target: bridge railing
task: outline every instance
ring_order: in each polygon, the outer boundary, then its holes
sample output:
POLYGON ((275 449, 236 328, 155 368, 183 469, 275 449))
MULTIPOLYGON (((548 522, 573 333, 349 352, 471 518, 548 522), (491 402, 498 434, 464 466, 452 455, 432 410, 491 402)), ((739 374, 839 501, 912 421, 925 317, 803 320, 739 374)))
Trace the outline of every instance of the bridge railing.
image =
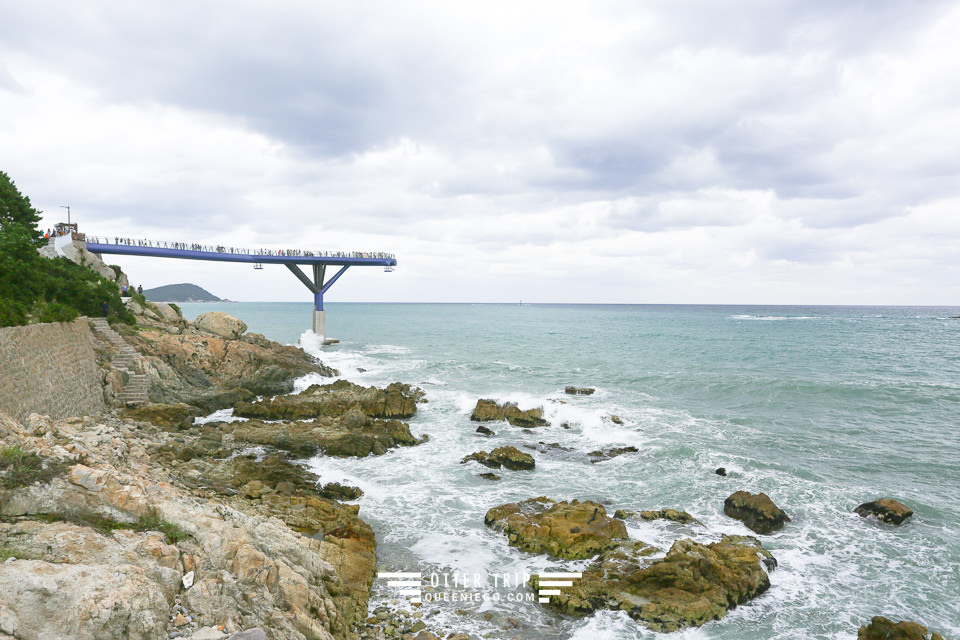
POLYGON ((222 245, 208 245, 193 243, 172 242, 129 238, 113 236, 96 236, 86 235, 86 243, 120 245, 215 253, 222 253, 242 255, 285 256, 295 257, 300 256, 307 257, 395 259, 395 255, 391 253, 377 252, 316 251, 297 249, 254 249, 230 247, 222 245))

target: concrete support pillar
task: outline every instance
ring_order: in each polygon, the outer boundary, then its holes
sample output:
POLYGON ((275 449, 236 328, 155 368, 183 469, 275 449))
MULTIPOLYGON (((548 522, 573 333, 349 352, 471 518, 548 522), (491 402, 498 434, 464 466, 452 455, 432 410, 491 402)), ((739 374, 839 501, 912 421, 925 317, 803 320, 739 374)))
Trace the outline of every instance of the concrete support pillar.
POLYGON ((315 334, 321 337, 325 341, 326 335, 325 323, 326 325, 325 310, 313 310, 313 324, 312 329, 315 334))

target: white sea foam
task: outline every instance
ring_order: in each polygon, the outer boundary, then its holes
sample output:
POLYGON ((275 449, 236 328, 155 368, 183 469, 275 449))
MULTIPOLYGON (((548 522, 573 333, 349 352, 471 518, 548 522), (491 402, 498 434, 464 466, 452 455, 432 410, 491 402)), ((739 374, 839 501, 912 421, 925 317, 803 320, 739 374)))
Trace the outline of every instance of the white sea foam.
POLYGON ((194 424, 200 425, 215 421, 224 422, 231 422, 246 421, 249 419, 233 415, 233 408, 227 408, 225 409, 218 410, 206 416, 196 417, 194 420, 194 424))

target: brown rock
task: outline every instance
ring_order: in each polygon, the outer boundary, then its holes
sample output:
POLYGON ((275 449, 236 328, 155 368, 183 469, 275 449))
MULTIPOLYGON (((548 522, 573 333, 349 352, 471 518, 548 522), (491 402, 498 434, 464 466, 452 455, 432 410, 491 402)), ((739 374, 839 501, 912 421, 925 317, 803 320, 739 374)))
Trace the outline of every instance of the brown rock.
POLYGON ((854 511, 862 517, 873 516, 884 522, 896 525, 898 525, 913 515, 913 511, 897 500, 887 498, 883 498, 868 503, 864 503, 858 506, 854 511))
POLYGON ((592 395, 596 390, 592 388, 583 388, 572 386, 567 386, 564 393, 572 395, 592 395))
POLYGON ((383 389, 372 387, 365 388, 344 380, 325 385, 313 385, 299 394, 278 396, 256 402, 238 402, 234 408, 234 414, 243 417, 270 420, 308 420, 322 418, 338 418, 351 414, 351 421, 355 423, 363 420, 362 416, 384 419, 409 418, 416 414, 416 404, 424 399, 424 391, 399 383, 394 383, 383 389))
POLYGON ((507 534, 509 544, 534 553, 547 553, 552 556, 569 559, 588 558, 616 546, 628 537, 624 522, 608 517, 603 505, 589 501, 556 502, 545 497, 539 497, 516 503, 509 503, 490 509, 485 516, 485 525, 507 534))
POLYGON ((220 337, 230 339, 238 339, 247 329, 247 325, 242 321, 235 317, 223 312, 215 311, 203 313, 198 315, 194 321, 194 325, 202 331, 214 334, 220 337))
MULTIPOLYGON (((761 561, 763 550, 757 539, 724 537, 720 542, 704 545, 688 539, 676 541, 663 559, 651 563, 643 559, 657 551, 641 542, 627 543, 604 553, 583 571, 583 576, 570 587, 562 588, 560 595, 551 595, 549 605, 570 614, 587 615, 599 609, 622 610, 634 619, 656 631, 668 632, 699 625, 722 618, 728 610, 759 595, 769 588, 770 583, 761 561)), ((530 580, 534 588, 538 588, 538 577, 530 580)))
POLYGON ((939 633, 931 633, 923 626, 915 622, 906 621, 894 622, 884 617, 878 616, 872 618, 871 624, 859 627, 857 640, 945 640, 939 633))
POLYGON ((775 505, 771 499, 764 493, 754 494, 744 491, 738 491, 727 498, 724 503, 724 513, 730 517, 743 521, 746 526, 757 533, 764 534, 769 534, 782 528, 785 522, 790 522, 789 516, 775 505))
POLYGON ((471 417, 472 421, 494 421, 507 420, 510 425, 522 427, 530 427, 543 426, 548 424, 543 418, 543 408, 535 408, 521 411, 515 403, 507 403, 500 405, 493 400, 487 399, 479 399, 471 417))
POLYGON ((125 415, 135 420, 148 422, 161 427, 168 427, 176 429, 189 429, 193 424, 194 418, 203 414, 199 408, 184 403, 170 404, 156 403, 134 408, 129 408, 124 411, 125 415))
POLYGON ((520 451, 512 446, 505 446, 494 449, 489 455, 486 451, 476 452, 465 457, 461 460, 461 464, 474 460, 488 467, 496 469, 503 467, 513 470, 531 470, 535 468, 535 460, 531 455, 520 451))
POLYGON ((640 450, 634 446, 626 446, 624 447, 620 447, 594 451, 587 454, 591 463, 595 463, 602 462, 626 453, 634 453, 640 450))
POLYGON ((660 519, 667 520, 683 524, 703 524, 687 512, 669 508, 664 509, 642 511, 639 516, 645 520, 655 520, 660 519))

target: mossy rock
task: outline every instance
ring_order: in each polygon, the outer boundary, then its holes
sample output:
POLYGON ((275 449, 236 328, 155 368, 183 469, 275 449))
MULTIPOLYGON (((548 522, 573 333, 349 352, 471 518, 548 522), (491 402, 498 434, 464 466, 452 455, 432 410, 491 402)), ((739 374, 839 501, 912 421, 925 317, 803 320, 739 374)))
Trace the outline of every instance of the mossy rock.
POLYGON ((589 558, 614 547, 629 537, 623 521, 607 517, 604 506, 590 501, 581 502, 577 500, 557 502, 545 497, 538 497, 515 503, 509 503, 490 509, 485 516, 485 524, 506 534, 510 545, 534 553, 546 553, 554 557, 569 559, 589 558))

